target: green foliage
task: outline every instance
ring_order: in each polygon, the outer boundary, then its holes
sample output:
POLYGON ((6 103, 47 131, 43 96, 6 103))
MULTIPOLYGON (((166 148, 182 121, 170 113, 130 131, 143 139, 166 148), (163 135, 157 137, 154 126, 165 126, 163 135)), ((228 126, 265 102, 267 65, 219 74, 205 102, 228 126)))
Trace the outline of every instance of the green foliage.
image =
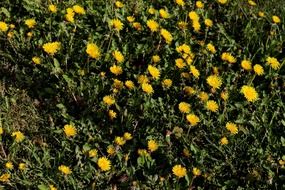
POLYGON ((185 1, 185 6, 178 6, 179 1, 122 1, 124 6, 120 9, 117 1, 89 0, 48 1, 38 0, 2 0, 0 4, 0 21, 7 23, 9 27, 7 31, 0 24, 0 128, 3 132, 0 136, 0 188, 15 189, 36 189, 43 190, 52 189, 51 185, 59 189, 279 189, 285 188, 285 118, 285 71, 284 67, 285 43, 285 16, 284 2, 280 0, 264 1, 256 1, 257 6, 251 6, 247 0, 230 0, 224 5, 215 0, 203 1, 205 7, 197 8, 196 1, 185 1), (247 101, 249 95, 242 94, 241 89, 244 85, 253 86, 259 96, 255 102, 247 101), (85 14, 73 13, 74 22, 68 21, 67 13, 77 4, 84 8, 85 14), (95 43, 102 54, 97 58, 93 58, 87 50, 88 45, 95 43), (195 31, 193 22, 189 17, 189 11, 195 11, 199 16, 200 29, 195 31), (210 75, 218 76, 222 82, 221 87, 212 88, 207 79, 210 75), (60 42, 59 49, 54 54, 43 47, 49 42, 60 42), (104 171, 98 160, 104 156, 111 162, 111 168, 104 171), (146 22, 151 19, 155 20, 159 25, 158 32, 151 32, 146 22), (173 169, 174 165, 180 165, 187 170, 180 179, 173 169), (122 30, 117 30, 110 24, 117 17, 123 24, 122 30), (217 111, 211 111, 206 105, 208 99, 216 102, 218 107, 217 111), (221 57, 224 52, 229 52, 237 62, 231 63, 221 57), (280 66, 276 69, 268 63, 268 57, 276 58, 280 66), (238 132, 233 134, 226 126, 230 122, 236 124, 238 132), (188 114, 195 114, 200 120, 197 125, 191 123, 188 114), (264 73, 259 75, 253 68, 257 63, 263 67, 264 73), (115 58, 114 51, 120 51, 124 58, 122 63, 115 58), (143 83, 150 84, 154 92, 150 93, 141 87, 143 83), (159 9, 166 9, 171 18, 162 18, 159 9), (183 44, 190 48, 189 52, 179 53, 179 47, 183 44), (170 36, 160 34, 162 28, 166 29, 174 40, 168 44, 170 36), (248 70, 241 64, 243 60, 249 60, 252 67, 248 70), (194 66, 200 73, 200 77, 195 77, 189 66, 194 66), (122 73, 117 73, 110 69, 113 65, 120 66, 122 73), (57 6, 57 12, 53 14, 49 8, 50 2, 57 6), (32 28, 25 23, 29 19, 35 19, 36 23, 32 28), (277 15, 280 19, 281 23, 273 23, 272 15, 277 15), (24 139, 18 141, 15 132, 20 132, 24 135, 24 139), (213 26, 207 26, 204 22, 207 18, 213 20, 213 26), (65 171, 59 169, 61 165, 68 166, 72 173, 65 171), (215 46, 216 52, 212 52, 206 46, 210 43, 215 46), (189 103, 190 111, 182 107, 180 102, 189 103), (184 68, 179 68, 177 62, 179 58, 183 60, 184 68), (161 60, 154 64, 153 55, 158 55, 161 60), (158 69, 159 74, 148 68, 149 64, 158 69), (133 81, 134 87, 129 87, 125 81, 133 81), (7 167, 7 162, 13 162, 14 169, 7 167), (165 79, 170 79, 172 83, 168 87, 165 79), (228 140, 228 144, 220 140, 224 137, 228 140), (152 140, 156 141, 153 147, 149 144, 152 140), (180 25, 182 21, 188 24, 184 27, 180 25), (24 163, 25 167, 21 169, 19 163, 24 163), (193 169, 197 169, 201 174, 194 173, 193 169), (135 20, 131 22, 129 16, 133 16, 135 20), (126 132, 132 134, 128 140, 126 132), (156 9, 152 15, 150 8, 156 9))

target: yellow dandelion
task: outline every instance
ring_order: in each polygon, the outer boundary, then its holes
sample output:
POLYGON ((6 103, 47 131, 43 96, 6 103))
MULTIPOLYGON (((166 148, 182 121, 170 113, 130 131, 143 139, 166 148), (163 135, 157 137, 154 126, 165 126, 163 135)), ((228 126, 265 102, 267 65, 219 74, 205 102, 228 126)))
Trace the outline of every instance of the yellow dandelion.
POLYGON ((129 89, 133 89, 135 87, 134 83, 130 80, 126 80, 128 81, 125 81, 125 86, 129 89))
POLYGON ((191 124, 189 125, 196 126, 200 121, 199 117, 194 114, 188 114, 186 117, 187 121, 191 124))
POLYGON ((101 55, 99 47, 95 44, 93 43, 88 43, 87 45, 86 52, 90 57, 95 59, 99 59, 99 58, 101 55))
POLYGON ((5 173, 1 175, 0 178, 0 182, 8 182, 11 176, 9 173, 5 173))
POLYGON ((207 80, 206 78, 208 85, 209 85, 213 88, 215 89, 219 89, 221 87, 222 83, 222 81, 220 77, 216 75, 209 75, 211 76, 207 77, 207 80))
POLYGON ((207 49, 207 50, 214 54, 216 53, 216 49, 214 45, 210 43, 209 44, 208 43, 206 47, 207 49))
POLYGON ((226 4, 228 0, 219 0, 217 1, 221 4, 226 4))
POLYGON ((190 72, 195 78, 199 78, 200 74, 199 70, 198 69, 197 70, 195 66, 191 65, 190 66, 190 72))
POLYGON ((276 58, 272 57, 267 57, 266 61, 268 65, 271 65, 269 66, 275 70, 279 69, 280 68, 280 64, 278 60, 276 58))
POLYGON ((55 5, 51 4, 48 6, 49 11, 53 13, 56 13, 57 11, 57 7, 55 5))
POLYGON ((125 132, 123 136, 124 139, 127 140, 131 140, 133 138, 131 134, 127 132, 125 132))
POLYGON ((154 140, 149 140, 148 143, 148 150, 151 152, 153 152, 157 150, 158 149, 158 145, 156 141, 154 140))
POLYGON ((231 134, 237 134, 238 132, 238 128, 236 124, 231 122, 227 122, 226 125, 226 129, 230 131, 231 134))
POLYGON ((217 103, 215 102, 217 101, 210 100, 206 102, 206 109, 209 110, 213 112, 217 112, 219 107, 217 103))
POLYGON ((71 169, 67 166, 63 165, 60 165, 58 168, 58 170, 64 174, 64 175, 68 175, 72 173, 71 169))
POLYGON ((153 32, 154 32, 158 31, 159 27, 159 24, 155 21, 151 19, 149 20, 147 20, 147 25, 149 29, 153 32))
POLYGON ((210 19, 205 19, 204 22, 207 27, 212 27, 213 25, 213 21, 210 19))
POLYGON ((111 120, 115 119, 117 117, 117 113, 115 111, 111 110, 110 111, 109 109, 108 114, 111 120))
POLYGON ((193 175, 196 176, 200 176, 201 174, 201 170, 195 167, 194 167, 192 171, 193 175))
POLYGON ((116 1, 115 4, 116 7, 119 8, 123 8, 124 6, 124 4, 120 1, 116 1))
POLYGON ((10 170, 14 168, 14 167, 13 163, 9 161, 9 163, 8 161, 5 165, 6 168, 10 170))
POLYGON ((224 137, 220 139, 220 144, 223 145, 227 145, 228 143, 228 139, 225 137, 224 137))
POLYGON ((61 43, 59 42, 48 42, 50 43, 45 43, 43 46, 43 48, 45 52, 51 55, 53 55, 59 51, 61 47, 61 43))
POLYGON ((97 164, 99 168, 103 171, 107 171, 111 169, 111 163, 109 159, 105 157, 101 157, 100 159, 99 157, 97 164))
POLYGON ((190 11, 188 15, 189 17, 192 21, 198 21, 199 20, 199 16, 195 11, 191 11, 191 13, 190 11))
POLYGON ((166 12, 168 11, 164 9, 160 9, 159 12, 160 17, 165 18, 165 19, 170 18, 170 16, 168 12, 166 12))
POLYGON ((79 5, 74 5, 72 8, 75 13, 83 15, 86 14, 86 13, 83 7, 79 5))
POLYGON ((252 65, 250 61, 248 60, 243 60, 241 63, 242 68, 248 71, 250 71, 252 69, 252 65))
POLYGON ((203 2, 199 1, 196 2, 196 7, 202 9, 204 6, 203 2))
POLYGON ((274 23, 279 24, 281 21, 279 17, 275 15, 273 17, 272 15, 272 20, 274 23))
POLYGON ((24 134, 22 132, 18 131, 14 132, 13 132, 11 136, 14 137, 15 137, 15 141, 18 142, 20 142, 24 140, 25 138, 24 134))
POLYGON ((32 58, 33 63, 38 64, 42 63, 41 62, 41 61, 40 57, 36 57, 36 56, 32 58))
POLYGON ((164 79, 162 82, 162 86, 165 88, 170 88, 172 85, 172 80, 170 79, 164 79))
POLYGON ((18 166, 19 170, 25 170, 26 168, 26 164, 24 163, 20 163, 18 166))
POLYGON ((157 63, 161 61, 161 59, 159 55, 153 55, 152 57, 152 61, 155 63, 157 63))
POLYGON ((167 43, 170 44, 172 42, 173 38, 170 32, 165 29, 161 29, 160 32, 160 33, 167 43))
POLYGON ((125 60, 123 55, 120 51, 116 50, 112 53, 112 54, 115 59, 118 63, 121 63, 125 61, 123 60, 125 60))
POLYGON ((244 85, 243 87, 242 85, 241 92, 244 96, 249 102, 253 102, 257 100, 258 98, 258 94, 255 89, 255 88, 250 86, 244 85))
POLYGON ((122 67, 120 66, 114 65, 110 67, 110 71, 117 76, 123 73, 122 67))
POLYGON ((0 22, 0 29, 3 33, 4 32, 8 31, 9 27, 8 26, 5 22, 1 21, 0 22))
POLYGON ((259 75, 259 76, 264 74, 264 70, 262 66, 258 64, 255 64, 253 68, 254 72, 258 75, 259 75))
POLYGON ((139 75, 138 79, 138 83, 143 84, 144 83, 148 83, 149 81, 148 77, 145 75, 139 75))
POLYGON ((112 96, 108 95, 103 97, 103 102, 109 106, 113 105, 115 102, 115 100, 112 96))
POLYGON ((178 5, 183 7, 185 4, 184 0, 175 0, 176 4, 178 4, 178 5))
POLYGON ((120 20, 116 18, 117 19, 112 19, 110 22, 110 24, 115 30, 120 31, 122 30, 124 25, 120 20))
POLYGON ((185 113, 189 113, 190 111, 190 104, 189 104, 185 102, 180 102, 182 103, 179 103, 178 107, 180 111, 180 112, 185 113))
POLYGON ((107 148, 107 153, 110 155, 114 155, 116 151, 113 145, 109 145, 107 148))
POLYGON ((180 165, 176 165, 174 166, 173 166, 172 170, 173 174, 179 178, 185 177, 187 173, 186 168, 180 165))
POLYGON ((147 83, 143 83, 142 86, 142 90, 148 94, 152 94, 154 91, 151 85, 147 83))
POLYGON ((227 91, 223 91, 222 93, 221 91, 221 98, 225 101, 227 101, 229 97, 229 95, 227 91))
POLYGON ((131 23, 135 21, 135 17, 131 16, 127 16, 128 23, 129 22, 131 23))
POLYGON ((148 68, 148 70, 151 75, 154 79, 159 79, 160 75, 160 73, 159 69, 158 69, 155 67, 151 65, 149 65, 148 68))
POLYGON ((76 135, 77 133, 77 132, 76 128, 72 125, 67 124, 65 125, 64 126, 64 133, 65 133, 67 137, 72 137, 76 135))
POLYGON ((126 140, 122 137, 115 137, 115 143, 120 146, 124 145, 126 142, 126 140))
POLYGON ((25 20, 25 25, 29 26, 27 27, 30 28, 34 28, 36 24, 37 24, 35 19, 29 19, 25 20))

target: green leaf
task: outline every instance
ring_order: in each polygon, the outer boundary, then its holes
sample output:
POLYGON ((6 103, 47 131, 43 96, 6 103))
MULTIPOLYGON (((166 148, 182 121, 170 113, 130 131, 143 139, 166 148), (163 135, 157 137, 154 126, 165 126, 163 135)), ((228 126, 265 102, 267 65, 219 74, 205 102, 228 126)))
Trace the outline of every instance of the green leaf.
POLYGON ((43 184, 37 186, 39 190, 49 190, 49 187, 43 184))

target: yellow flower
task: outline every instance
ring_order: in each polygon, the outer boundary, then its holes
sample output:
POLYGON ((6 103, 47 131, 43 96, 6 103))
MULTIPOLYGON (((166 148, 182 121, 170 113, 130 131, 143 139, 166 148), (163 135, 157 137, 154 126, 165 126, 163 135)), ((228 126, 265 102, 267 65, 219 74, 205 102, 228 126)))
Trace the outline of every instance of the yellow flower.
POLYGON ((278 16, 274 15, 273 17, 272 15, 272 21, 277 24, 281 22, 280 18, 278 16))
POLYGON ((179 103, 178 107, 180 111, 180 112, 185 113, 189 113, 190 111, 190 104, 189 104, 185 102, 180 102, 182 103, 179 103))
POLYGON ((213 88, 215 89, 219 89, 221 87, 222 83, 222 81, 220 77, 216 75, 209 75, 211 76, 207 77, 207 81, 208 85, 209 85, 213 88))
POLYGON ((190 66, 190 73, 194 75, 193 76, 196 78, 199 78, 200 74, 199 70, 198 69, 197 70, 195 66, 191 65, 190 66))
POLYGON ((155 67, 151 65, 149 65, 148 68, 148 70, 151 75, 154 79, 159 79, 160 75, 160 73, 159 69, 158 69, 155 67))
POLYGON ((143 83, 142 86, 142 90, 148 94, 152 94, 154 91, 151 85, 147 83, 143 83))
POLYGON ((149 154, 146 149, 138 149, 138 152, 139 156, 149 156, 149 154))
POLYGON ((170 44, 172 42, 173 38, 170 32, 165 29, 161 29, 160 32, 160 33, 168 44, 170 44))
POLYGON ((69 8, 67 9, 71 10, 70 9, 73 11, 69 11, 68 12, 65 16, 66 20, 69 22, 74 23, 74 17, 75 13, 74 13, 73 9, 69 8))
POLYGON ((92 158, 97 156, 98 151, 95 149, 91 149, 91 151, 90 149, 88 153, 89 157, 93 157, 92 158))
POLYGON ((32 37, 33 35, 33 33, 32 32, 28 32, 27 35, 28 37, 32 37))
POLYGON ((43 46, 44 51, 49 54, 52 55, 53 55, 59 51, 61 46, 61 43, 59 42, 51 42, 49 43, 45 43, 43 46))
POLYGON ((99 47, 95 44, 93 43, 88 43, 87 46, 86 52, 90 57, 95 59, 99 59, 99 58, 101 55, 99 47))
POLYGON ((253 68, 254 72, 258 75, 263 75, 264 74, 264 70, 262 66, 258 64, 255 64, 253 68))
POLYGON ((217 103, 215 101, 211 100, 210 100, 206 102, 206 109, 212 111, 213 112, 217 112, 219 107, 217 103))
POLYGON ((161 59, 160 59, 159 55, 154 55, 152 56, 152 60, 155 64, 156 63, 160 62, 161 59))
POLYGON ((227 91, 223 91, 221 94, 221 98, 225 101, 227 101, 229 97, 229 95, 227 91))
POLYGON ((115 137, 115 143, 120 146, 124 145, 126 142, 126 140, 122 137, 115 137))
POLYGON ((173 174, 179 178, 185 177, 187 173, 186 168, 180 165, 176 165, 174 166, 173 166, 172 170, 173 174))
POLYGON ((64 131, 67 137, 71 137, 76 135, 77 133, 77 132, 76 128, 72 125, 67 124, 65 125, 64 126, 64 131))
POLYGON ((172 80, 170 79, 164 79, 162 82, 162 86, 166 88, 170 88, 172 85, 172 80))
POLYGON ((3 129, 4 128, 0 127, 0 135, 4 134, 3 133, 3 129))
POLYGON ((7 36, 8 38, 12 38, 14 36, 14 32, 10 31, 11 32, 8 32, 7 36))
POLYGON ((188 114, 186 117, 187 121, 191 124, 189 125, 196 126, 200 121, 199 117, 194 114, 188 114))
POLYGON ((193 21, 192 25, 194 29, 195 32, 199 32, 201 27, 200 23, 199 22, 195 20, 196 21, 193 21))
POLYGON ((115 30, 120 31, 122 30, 124 25, 120 20, 116 18, 117 19, 112 19, 110 22, 110 24, 115 30))
POLYGON ((109 106, 110 106, 115 103, 115 99, 111 96, 109 95, 103 97, 103 102, 109 106))
POLYGON ((133 82, 129 80, 125 81, 125 86, 129 89, 133 89, 135 87, 133 82))
POLYGON ((135 22, 134 21, 133 26, 136 30, 140 31, 142 28, 141 24, 139 22, 135 22))
POLYGON ((186 65, 184 62, 184 60, 180 58, 179 58, 175 60, 176 66, 180 69, 184 68, 186 65))
POLYGON ((181 6, 183 7, 185 4, 184 0, 176 0, 176 3, 181 6))
POLYGON ((110 111, 109 109, 108 114, 111 120, 115 119, 117 117, 117 113, 115 111, 111 110, 110 111))
POLYGON ((151 14, 155 14, 156 10, 157 9, 155 9, 151 7, 151 8, 148 9, 148 12, 151 14))
POLYGON ((131 23, 135 21, 135 17, 131 16, 127 16, 127 20, 131 23))
POLYGON ((194 167, 192 171, 193 175, 196 176, 200 176, 201 174, 201 173, 200 169, 199 169, 195 167, 194 167))
POLYGON ((196 3, 196 7, 199 8, 203 8, 204 6, 204 5, 201 1, 197 1, 196 3))
POLYGON ((48 6, 50 12, 51 11, 52 13, 56 13, 57 11, 57 7, 55 5, 51 4, 48 6))
POLYGON ((6 168, 10 170, 14 168, 13 163, 9 161, 9 163, 8 161, 5 165, 6 168))
POLYGON ((27 28, 34 28, 34 27, 36 24, 36 20, 34 19, 29 19, 25 20, 25 24, 29 27, 27 28))
POLYGON ((10 174, 6 173, 2 174, 0 177, 0 181, 3 182, 8 182, 11 176, 10 174))
POLYGON ((112 54, 114 58, 115 58, 118 63, 120 63, 124 62, 124 57, 122 53, 120 51, 116 50, 112 53, 112 54))
POLYGON ((78 14, 84 15, 85 13, 85 12, 84 8, 79 5, 74 5, 73 7, 73 11, 78 14))
POLYGON ((196 93, 196 91, 193 87, 187 86, 186 87, 185 86, 183 90, 187 95, 191 96, 189 95, 192 95, 196 93))
POLYGON ((184 21, 179 21, 178 23, 178 27, 183 30, 186 30, 188 25, 188 23, 184 21))
POLYGON ((208 43, 206 47, 207 49, 207 50, 214 54, 216 53, 216 50, 214 45, 210 43, 209 44, 208 43))
POLYGON ((258 98, 258 94, 255 89, 255 88, 250 86, 244 85, 243 87, 242 85, 241 92, 249 102, 253 102, 257 100, 258 98))
POLYGON ((219 0, 217 1, 221 4, 226 4, 228 0, 219 0))
POLYGON ((41 63, 41 59, 38 57, 33 57, 32 60, 35 64, 40 64, 41 63))
POLYGON ((248 0, 248 4, 252 6, 256 6, 256 3, 252 0, 248 0))
POLYGON ((167 10, 163 9, 160 9, 159 12, 160 17, 165 18, 165 19, 170 17, 169 12, 168 14, 167 10))
POLYGON ((63 174, 67 175, 72 173, 71 169, 67 166, 63 165, 60 165, 58 168, 58 170, 62 172, 63 174))
POLYGON ((261 11, 258 12, 259 17, 264 17, 265 15, 265 13, 261 11))
POLYGON ((154 32, 158 31, 159 27, 159 24, 155 21, 151 19, 147 21, 146 24, 149 29, 153 32, 154 32))
POLYGON ((109 160, 105 157, 101 157, 100 159, 99 157, 97 164, 102 171, 107 171, 111 169, 111 164, 110 160, 109 160))
POLYGON ((229 53, 227 52, 223 52, 225 53, 222 53, 221 57, 223 61, 226 61, 230 63, 236 63, 237 59, 236 61, 236 58, 229 53))
POLYGON ((269 66, 275 70, 279 69, 280 68, 280 64, 278 60, 276 58, 272 57, 267 57, 266 61, 268 65, 271 65, 269 66))
POLYGON ((189 17, 192 21, 199 21, 199 16, 195 11, 191 11, 191 13, 190 11, 188 15, 189 17))
POLYGON ((0 29, 2 32, 6 32, 9 28, 7 24, 5 22, 1 21, 0 22, 0 29))
POLYGON ((107 153, 110 155, 114 155, 115 153, 115 149, 113 145, 109 145, 107 148, 107 153))
POLYGON ((250 61, 248 60, 243 60, 241 63, 242 68, 248 71, 250 71, 252 69, 252 65, 250 61))
POLYGON ((198 96, 202 102, 206 102, 209 98, 209 95, 205 92, 201 91, 203 92, 200 92, 198 96))
POLYGON ((226 125, 226 129, 230 131, 231 134, 237 134, 238 132, 238 128, 236 124, 229 122, 227 122, 226 125))
POLYGON ((24 163, 20 163, 18 167, 20 170, 25 170, 26 168, 26 164, 24 163))
POLYGON ((127 132, 125 132, 123 136, 125 140, 131 140, 133 138, 131 134, 127 132))
POLYGON ((15 140, 16 142, 20 142, 24 140, 25 138, 24 134, 22 132, 18 131, 14 132, 13 132, 11 136, 14 137, 15 135, 15 140))
POLYGON ((125 6, 124 5, 122 2, 118 1, 116 1, 115 4, 117 8, 121 8, 125 6))
POLYGON ((138 79, 138 83, 143 84, 144 83, 148 83, 149 81, 148 77, 145 75, 139 75, 138 79))
POLYGON ((50 190, 57 190, 56 186, 55 188, 54 186, 55 185, 49 185, 50 190))
POLYGON ((205 19, 205 21, 204 22, 207 27, 212 27, 213 25, 213 21, 210 19, 205 19))
POLYGON ((110 71, 117 76, 123 73, 122 68, 121 66, 114 65, 110 67, 110 71))
POLYGON ((148 143, 148 150, 151 152, 153 152, 157 150, 158 149, 158 145, 156 141, 154 140, 149 140, 148 143))
POLYGON ((225 137, 224 137, 220 139, 220 144, 223 145, 227 145, 228 143, 228 139, 225 137))

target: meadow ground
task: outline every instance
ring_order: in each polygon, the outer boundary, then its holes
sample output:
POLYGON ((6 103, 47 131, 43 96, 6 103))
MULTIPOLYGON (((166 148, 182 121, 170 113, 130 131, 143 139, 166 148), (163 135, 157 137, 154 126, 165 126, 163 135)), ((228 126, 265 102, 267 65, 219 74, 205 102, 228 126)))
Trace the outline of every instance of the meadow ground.
POLYGON ((245 189, 285 189, 285 5, 285 0, 204 0, 200 1, 180 0, 136 0, 113 1, 97 0, 1 0, 0 5, 0 189, 37 189, 41 190, 72 189, 245 189))

